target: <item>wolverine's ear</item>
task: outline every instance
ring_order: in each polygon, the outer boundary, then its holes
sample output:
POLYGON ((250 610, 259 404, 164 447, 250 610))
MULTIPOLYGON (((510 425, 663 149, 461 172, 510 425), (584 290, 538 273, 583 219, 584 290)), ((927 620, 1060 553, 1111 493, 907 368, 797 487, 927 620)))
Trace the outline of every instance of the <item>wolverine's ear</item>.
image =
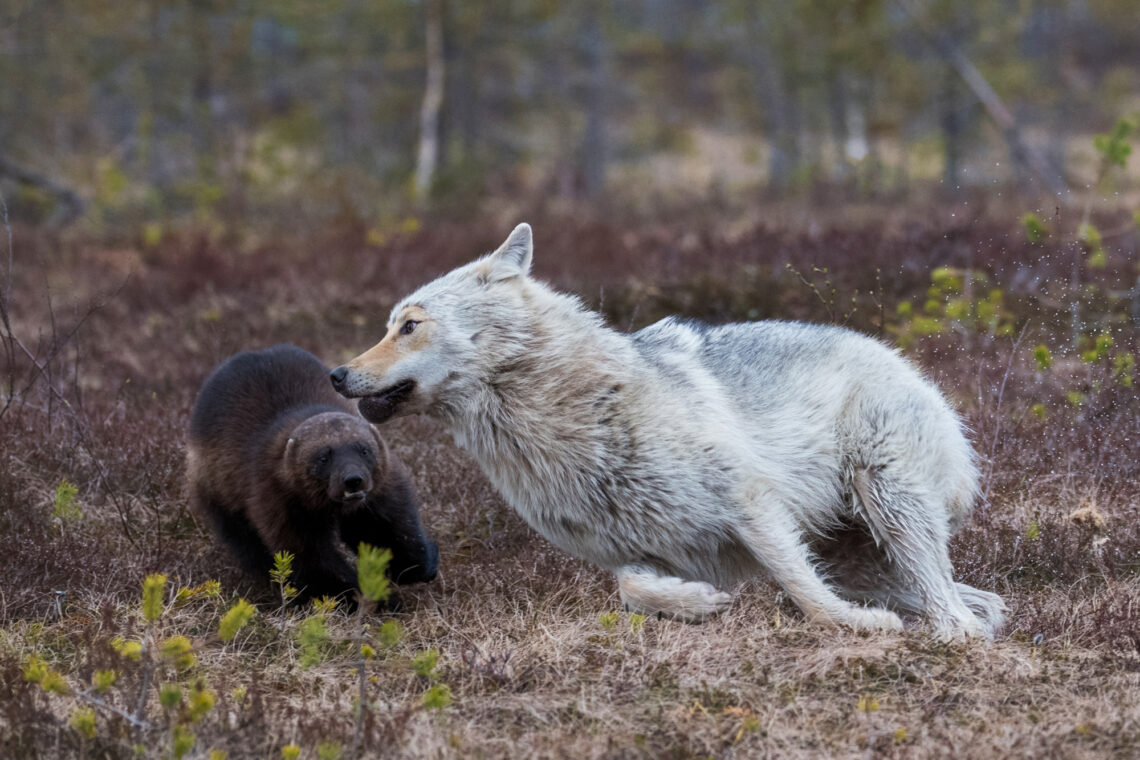
POLYGON ((295 438, 291 437, 287 441, 283 452, 282 461, 287 469, 291 469, 292 460, 296 455, 297 446, 295 438))
POLYGON ((503 244, 486 259, 486 278, 489 283, 527 275, 532 264, 533 250, 532 230, 529 224, 523 223, 517 226, 503 244))

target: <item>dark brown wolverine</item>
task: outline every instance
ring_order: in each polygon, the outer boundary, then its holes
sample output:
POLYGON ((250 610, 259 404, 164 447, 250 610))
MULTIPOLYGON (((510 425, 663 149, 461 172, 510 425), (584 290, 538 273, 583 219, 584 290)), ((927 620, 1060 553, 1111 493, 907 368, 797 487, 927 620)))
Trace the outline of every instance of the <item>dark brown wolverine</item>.
POLYGON ((355 552, 361 542, 392 549, 389 576, 398 583, 427 582, 437 575, 438 549, 421 528, 417 498, 404 466, 392 455, 380 434, 328 385, 328 369, 313 355, 295 346, 281 345, 263 350, 238 353, 219 366, 204 383, 191 415, 187 470, 192 500, 198 513, 210 519, 216 532, 249 574, 268 581, 273 552, 285 550, 295 554, 293 584, 299 589, 301 601, 324 595, 345 595, 357 587, 356 572, 340 546, 341 541, 355 552))

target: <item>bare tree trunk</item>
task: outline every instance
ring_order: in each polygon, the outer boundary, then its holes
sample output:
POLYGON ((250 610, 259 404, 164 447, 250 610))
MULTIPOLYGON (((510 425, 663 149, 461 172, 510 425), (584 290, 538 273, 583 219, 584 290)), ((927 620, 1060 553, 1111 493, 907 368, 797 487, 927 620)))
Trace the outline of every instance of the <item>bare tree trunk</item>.
POLYGON ((778 190, 787 187, 793 172, 800 160, 798 137, 798 118, 794 101, 785 85, 784 73, 770 44, 770 36, 765 28, 765 19, 761 16, 762 10, 753 5, 749 20, 751 31, 748 42, 748 63, 753 75, 761 105, 763 124, 770 150, 768 181, 770 187, 778 190))
POLYGON ((957 77, 951 69, 946 69, 943 77, 940 101, 941 119, 944 147, 944 163, 943 182, 946 191, 955 192, 960 189, 960 175, 964 126, 962 115, 962 106, 957 77))
POLYGON ((587 70, 586 97, 586 123, 581 150, 581 164, 584 189, 587 197, 596 197, 604 190, 606 165, 605 123, 606 61, 605 41, 599 19, 600 9, 598 4, 590 3, 585 11, 582 32, 582 44, 586 59, 587 70))
POLYGON ((427 0, 425 5, 426 19, 426 77, 425 92, 421 110, 421 127, 416 166, 414 192, 417 201, 423 203, 427 200, 436 171, 439 153, 439 121, 444 92, 445 66, 443 47, 443 25, 442 0, 427 0))
POLYGON ((945 33, 928 28, 922 16, 921 7, 913 0, 899 0, 899 5, 915 22, 922 33, 929 38, 939 53, 957 72, 1001 129, 1010 147, 1012 158, 1030 169, 1053 193, 1060 194, 1068 189, 1063 176, 1049 165, 1047 161, 1024 141, 1017 121, 993 88, 956 43, 945 33))
POLYGON ((848 118, 850 108, 847 87, 842 69, 837 66, 830 66, 827 73, 828 109, 835 147, 835 164, 832 169, 832 181, 839 183, 845 182, 848 174, 847 149, 850 140, 850 133, 848 118))
POLYGON ((214 87, 212 36, 209 24, 210 13, 213 9, 211 0, 193 0, 190 5, 191 20, 190 27, 190 34, 196 60, 196 66, 193 76, 193 93, 195 132, 200 162, 203 157, 209 162, 216 162, 213 102, 215 94, 214 87))

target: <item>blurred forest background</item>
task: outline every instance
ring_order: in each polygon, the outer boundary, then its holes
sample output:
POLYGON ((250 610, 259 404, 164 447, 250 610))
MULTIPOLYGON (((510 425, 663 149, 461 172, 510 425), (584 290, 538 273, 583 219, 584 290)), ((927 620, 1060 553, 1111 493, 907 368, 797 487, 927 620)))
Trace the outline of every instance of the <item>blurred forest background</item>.
POLYGON ((414 204, 459 212, 488 197, 536 198, 543 203, 620 198, 636 202, 810 197, 862 201, 894 200, 924 192, 959 193, 982 187, 991 197, 1014 188, 1056 193, 1086 187, 1098 177, 1091 136, 1140 108, 1140 15, 1134 0, 783 0, 779 2, 654 0, 620 2, 337 0, 311 4, 292 0, 1 0, 0 5, 0 188, 16 220, 57 224, 79 217, 95 225, 178 218, 210 223, 227 216, 280 223, 350 217, 372 226, 414 204))
POLYGON ((1135 0, 647 0, 556 2, 549 0, 0 0, 0 758, 533 757, 1140 758, 1140 385, 1140 162, 1130 155, 1140 122, 1140 4, 1135 0), (715 322, 777 318, 843 325, 895 344, 944 391, 970 431, 983 475, 976 513, 950 545, 957 579, 1004 597, 1010 618, 998 642, 947 646, 915 620, 902 635, 864 637, 807 622, 771 583, 748 584, 729 613, 700 627, 623 613, 612 576, 551 547, 514 513, 435 421, 409 417, 384 426, 393 451, 411 468, 443 569, 435 583, 401 589, 402 609, 378 628, 325 608, 286 609, 279 591, 241 574, 186 498, 184 437, 192 402, 211 368, 236 351, 288 341, 339 365, 377 341, 392 303, 428 279, 495 247, 519 221, 535 225, 537 277, 578 295, 618 330, 637 329, 669 314, 715 322), (153 613, 139 607, 140 583, 152 572, 170 580, 145 582, 169 604, 153 613))

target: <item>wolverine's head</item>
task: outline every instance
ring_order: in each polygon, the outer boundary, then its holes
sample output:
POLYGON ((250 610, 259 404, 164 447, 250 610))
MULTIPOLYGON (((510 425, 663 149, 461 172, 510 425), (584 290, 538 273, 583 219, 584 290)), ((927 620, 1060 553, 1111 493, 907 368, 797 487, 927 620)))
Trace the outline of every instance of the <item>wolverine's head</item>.
POLYGON ((393 308, 383 338, 372 348, 331 373, 331 382, 337 391, 348 398, 360 398, 360 412, 376 424, 397 416, 427 411, 440 400, 441 392, 459 385, 480 371, 480 364, 500 352, 501 346, 487 344, 495 339, 497 318, 506 317, 507 302, 520 298, 519 285, 527 279, 533 256, 532 232, 529 224, 520 224, 495 252, 441 277, 406 297, 393 308))
POLYGON ((282 479, 294 489, 311 497, 316 504, 328 500, 340 504, 356 504, 361 502, 383 478, 387 460, 386 446, 375 429, 355 415, 339 412, 328 412, 306 418, 291 431, 285 445, 280 465, 282 479))

